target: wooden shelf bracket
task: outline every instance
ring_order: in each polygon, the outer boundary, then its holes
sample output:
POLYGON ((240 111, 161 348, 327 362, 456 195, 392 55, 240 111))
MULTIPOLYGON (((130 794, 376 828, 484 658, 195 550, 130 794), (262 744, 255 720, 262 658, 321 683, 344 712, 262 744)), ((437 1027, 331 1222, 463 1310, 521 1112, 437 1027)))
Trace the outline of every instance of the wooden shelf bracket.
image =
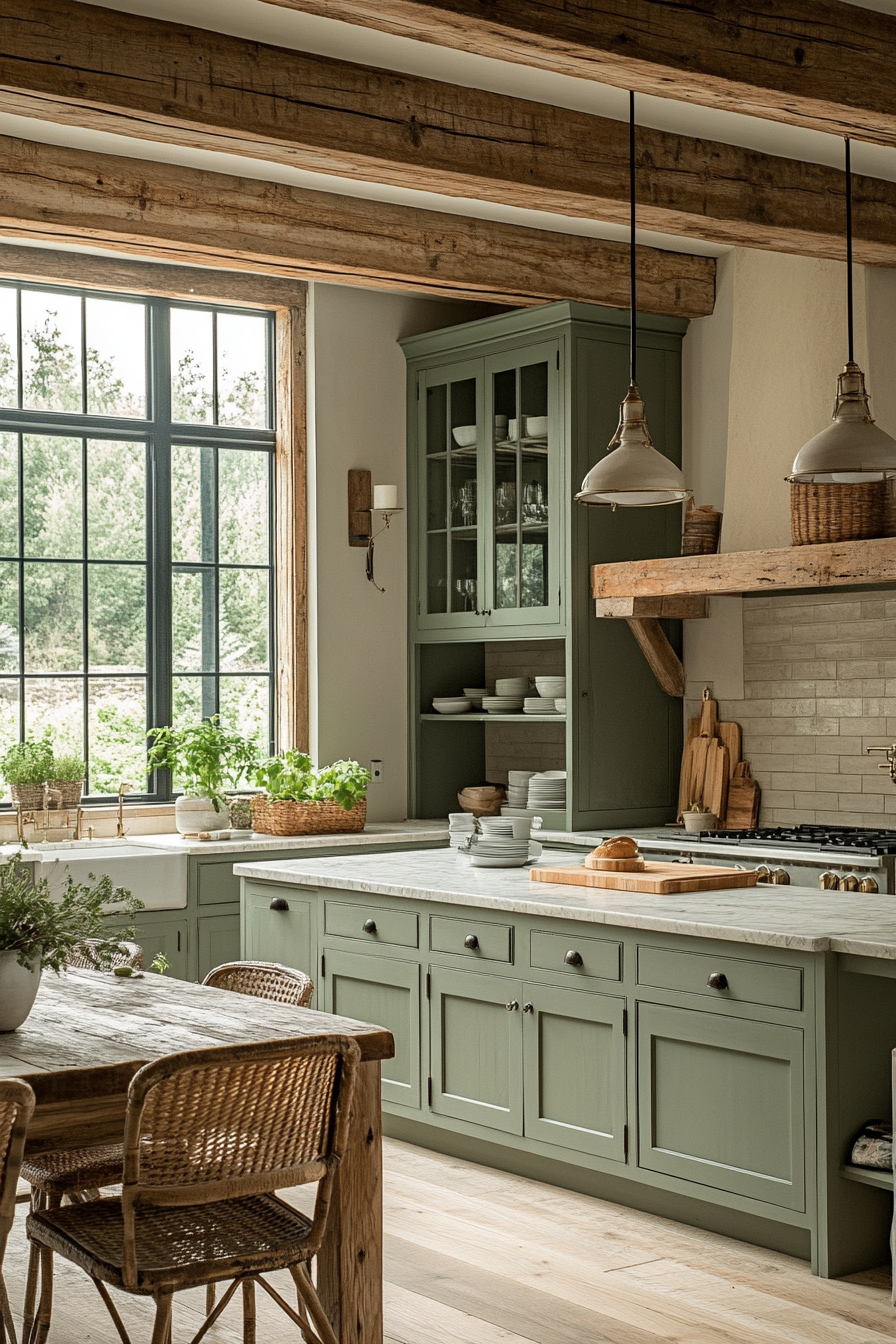
POLYGON ((660 619, 699 619, 708 616, 707 598, 700 596, 640 597, 600 598, 595 601, 596 616, 603 619, 625 619, 655 676, 658 683, 666 694, 682 699, 685 691, 685 675, 683 666, 660 624, 660 619))

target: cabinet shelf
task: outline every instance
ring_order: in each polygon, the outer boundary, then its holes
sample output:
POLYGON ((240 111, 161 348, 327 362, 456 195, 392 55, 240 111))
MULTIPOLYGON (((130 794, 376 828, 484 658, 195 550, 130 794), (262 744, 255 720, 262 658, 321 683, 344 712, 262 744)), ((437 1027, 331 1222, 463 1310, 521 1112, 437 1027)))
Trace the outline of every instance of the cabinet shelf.
POLYGON ((892 1171, 859 1166, 852 1164, 843 1164, 840 1169, 841 1174, 845 1179, 887 1190, 892 1192, 894 1188, 894 1179, 892 1171))
POLYGON ((567 715, 554 712, 541 714, 517 712, 507 713, 494 713, 471 711, 459 714, 441 714, 434 712, 421 712, 420 719, 428 721, 453 722, 510 722, 565 723, 567 715))

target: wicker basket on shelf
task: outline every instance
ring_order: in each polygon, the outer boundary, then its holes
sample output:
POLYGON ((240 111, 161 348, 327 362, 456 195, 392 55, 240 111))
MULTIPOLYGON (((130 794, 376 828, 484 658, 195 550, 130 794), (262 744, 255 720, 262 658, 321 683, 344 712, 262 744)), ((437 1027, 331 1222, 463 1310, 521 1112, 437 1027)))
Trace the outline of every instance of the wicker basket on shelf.
POLYGON ((9 786, 13 805, 17 804, 24 810, 40 810, 44 808, 44 784, 13 784, 9 786))
POLYGON ((840 483, 792 482, 790 488, 792 546, 868 539, 891 535, 894 522, 888 480, 866 482, 840 483))
POLYGON ((253 815, 253 826, 256 833, 287 836, 357 832, 364 831, 366 819, 366 799, 359 800, 348 811, 336 802, 302 802, 282 800, 273 801, 261 794, 254 800, 253 815))
MULTIPOLYGON (((63 809, 69 809, 79 806, 82 795, 83 781, 55 781, 51 780, 48 786, 50 790, 54 790, 61 794, 61 800, 57 805, 63 809)), ((51 799, 51 806, 57 806, 56 800, 51 799)))

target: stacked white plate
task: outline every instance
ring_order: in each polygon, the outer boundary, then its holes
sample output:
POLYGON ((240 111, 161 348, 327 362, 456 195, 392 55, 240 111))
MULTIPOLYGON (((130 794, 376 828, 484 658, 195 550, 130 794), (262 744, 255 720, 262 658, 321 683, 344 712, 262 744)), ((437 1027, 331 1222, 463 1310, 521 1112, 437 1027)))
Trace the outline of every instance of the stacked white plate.
POLYGON ((567 710, 567 702, 565 697, 557 697, 554 702, 554 709, 559 714, 565 714, 567 710))
POLYGON ((536 676, 535 683, 539 696, 553 699, 566 697, 566 678, 558 676, 536 676))
POLYGON ((505 868, 524 866, 529 860, 530 841, 526 839, 517 839, 511 836, 493 835, 479 835, 473 840, 470 851, 472 866, 505 868))
POLYGON ((523 709, 524 696, 495 696, 485 696, 482 701, 482 708, 489 713, 507 713, 518 712, 523 709))
POLYGON ((528 801, 528 788, 529 780, 535 772, 523 770, 509 770, 508 775, 508 782, 506 802, 510 808, 526 809, 528 801))
POLYGON ((475 688, 464 688, 464 696, 470 700, 475 710, 481 710, 483 698, 489 695, 488 689, 483 687, 475 688))
POLYGON ((524 713, 531 714, 543 714, 555 712, 555 703, 553 699, 540 696, 526 697, 523 704, 524 713))
POLYGON ((518 697, 522 700, 529 692, 529 680, 528 676, 510 678, 497 678, 495 684, 495 695, 499 697, 518 697))
POLYGON ((472 702, 465 696, 458 697, 437 697, 433 699, 432 704, 436 712, 443 714, 458 714, 468 712, 472 707, 472 702))
POLYGON ((527 805, 529 809, 562 810, 566 807, 567 776, 565 771, 548 771, 534 774, 529 780, 527 805))

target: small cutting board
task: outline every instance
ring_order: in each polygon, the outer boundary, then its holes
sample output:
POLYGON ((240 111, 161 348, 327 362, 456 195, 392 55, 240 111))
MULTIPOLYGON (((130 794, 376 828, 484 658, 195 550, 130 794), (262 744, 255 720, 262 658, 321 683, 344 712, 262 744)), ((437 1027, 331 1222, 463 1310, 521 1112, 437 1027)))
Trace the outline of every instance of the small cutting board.
POLYGON ((532 868, 529 875, 532 881, 655 894, 671 894, 754 886, 759 879, 755 871, 689 864, 651 862, 647 861, 643 872, 597 872, 584 867, 532 868))

